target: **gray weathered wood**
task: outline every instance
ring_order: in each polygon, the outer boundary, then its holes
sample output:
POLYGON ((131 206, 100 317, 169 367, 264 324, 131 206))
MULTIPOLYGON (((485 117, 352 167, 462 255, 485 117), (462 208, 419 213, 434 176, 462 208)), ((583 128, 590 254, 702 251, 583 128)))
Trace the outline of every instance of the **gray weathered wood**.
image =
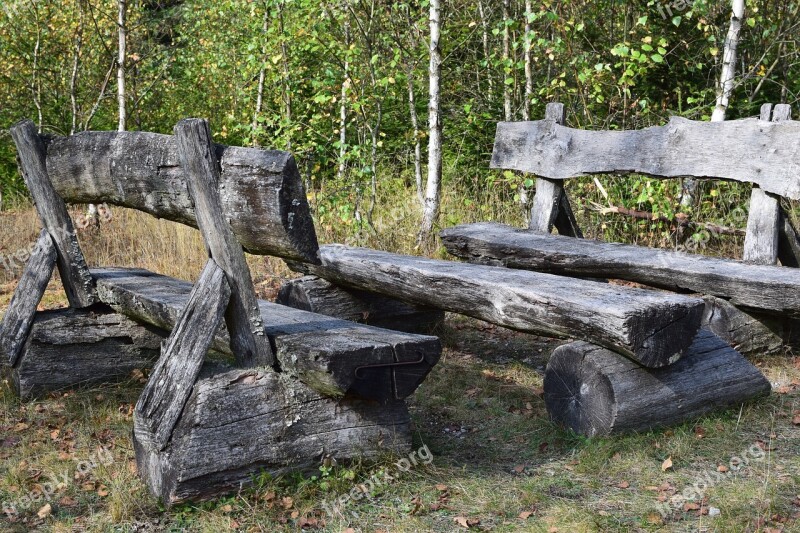
POLYGON ((92 280, 82 252, 79 245, 73 224, 63 200, 54 189, 49 177, 45 162, 46 152, 44 144, 31 120, 23 120, 11 127, 10 132, 17 148, 21 171, 26 184, 32 196, 40 219, 52 238, 57 251, 57 263, 68 301, 73 308, 87 307, 96 301, 92 280))
POLYGON ((744 246, 743 260, 749 263, 767 265, 775 265, 778 257, 780 210, 779 197, 754 187, 751 194, 747 227, 744 246))
MULTIPOLYGON (((52 138, 47 145, 47 169, 55 189, 68 203, 105 203, 132 208, 166 219, 196 227, 195 211, 189 194, 186 177, 181 166, 175 136, 143 132, 85 132, 73 136, 52 138)), ((276 256, 314 262, 317 256, 317 240, 303 184, 293 156, 288 152, 227 146, 214 144, 214 152, 221 167, 219 191, 224 213, 242 246, 250 253, 276 256)))
POLYGON ((800 267, 800 239, 787 214, 781 210, 781 218, 779 226, 779 245, 778 249, 779 253, 778 257, 782 266, 797 268, 800 267))
POLYGON ((728 299, 735 305, 768 311, 800 315, 800 270, 764 265, 752 265, 738 261, 721 259, 633 245, 586 240, 580 241, 562 236, 537 234, 495 223, 479 223, 450 228, 441 232, 443 243, 451 254, 477 263, 501 265, 514 269, 527 269, 572 276, 622 279, 676 291, 686 290, 728 299))
MULTIPOLYGON (((425 305, 471 316, 514 329, 563 337, 582 338, 610 347, 648 366, 656 367, 670 364, 682 356, 699 327, 704 304, 701 299, 675 295, 659 294, 647 290, 622 287, 546 274, 428 259, 339 245, 325 245, 320 248, 321 265, 294 266, 338 284, 381 294, 419 305, 425 305)), ((577 239, 561 237, 579 244, 577 239)), ((531 235, 542 234, 521 230, 531 235)))
POLYGON ((264 333, 264 326, 250 272, 241 246, 238 242, 223 212, 218 191, 219 177, 218 163, 215 156, 208 122, 201 119, 184 119, 176 125, 174 131, 179 154, 189 190, 194 204, 197 222, 210 256, 225 273, 230 287, 230 301, 225 314, 225 319, 231 339, 231 347, 239 365, 243 367, 262 366, 271 366, 275 364, 274 354, 264 333))
MULTIPOLYGON (((582 237, 563 186, 562 182, 539 177, 536 181, 535 194, 531 211, 529 229, 542 232, 549 233, 555 225, 560 234, 576 237, 582 237)), ((560 125, 564 125, 566 117, 565 106, 560 103, 548 103, 546 107, 545 119, 551 120, 560 125)))
POLYGON ((770 384, 760 371, 724 342, 708 331, 702 329, 695 339, 687 355, 675 364, 659 369, 647 369, 609 350, 584 342, 575 342, 556 348, 548 363, 544 380, 544 399, 548 412, 553 420, 580 434, 591 437, 623 432, 644 431, 654 427, 671 425, 695 418, 713 410, 736 406, 748 400, 769 394, 770 384))
MULTIPOLYGON (((275 349, 281 370, 285 373, 297 376, 309 386, 322 394, 339 398, 349 394, 380 401, 408 396, 416 389, 433 366, 438 362, 442 347, 436 337, 399 333, 354 323, 259 300, 262 315, 269 318, 265 331, 275 349), (420 361, 419 364, 402 366, 401 378, 394 382, 390 366, 363 371, 356 375, 357 369, 369 365, 420 361)), ((168 330, 172 330, 192 288, 190 283, 152 273, 144 269, 93 269, 101 299, 116 310, 134 319, 168 330)), ((231 354, 227 333, 224 328, 216 332, 213 349, 224 354, 231 354)))
POLYGON ((706 307, 703 319, 703 326, 726 342, 745 357, 758 357, 783 353, 785 345, 788 341, 784 332, 786 318, 775 315, 768 315, 740 309, 726 300, 712 296, 705 296, 706 307))
POLYGON ((17 393, 23 400, 41 396, 48 392, 89 385, 115 382, 129 378, 134 370, 152 367, 159 355, 160 343, 167 333, 154 327, 140 325, 122 315, 94 307, 86 309, 64 309, 37 313, 22 354, 10 374, 17 393))
POLYGON ((27 338, 39 304, 54 270, 57 257, 55 246, 47 230, 42 230, 40 235, 16 287, 12 298, 0 324, 0 367, 5 365, 14 366, 27 338))
POLYGON ((502 122, 498 124, 491 166, 495 168, 521 170, 542 177, 557 180, 600 173, 639 173, 661 178, 689 176, 699 178, 726 179, 757 184, 764 191, 800 200, 800 177, 791 162, 800 161, 800 122, 792 121, 768 122, 753 118, 721 122, 697 122, 673 116, 667 125, 628 131, 590 131, 568 128, 549 120, 530 122, 502 122))
MULTIPOLYGON (((779 254, 780 200, 778 196, 766 192, 754 185, 751 195, 743 258, 747 262, 772 265, 776 263, 779 254)), ((764 104, 761 108, 761 120, 777 122, 790 119, 790 107, 785 105, 777 105, 773 116, 771 104, 764 104)))
POLYGON ((158 451, 165 448, 198 376, 231 296, 231 292, 224 272, 211 258, 207 263, 169 337, 162 347, 162 353, 136 405, 135 430, 140 440, 147 439, 158 451))
POLYGON ((336 400, 324 397, 288 376, 259 369, 230 369, 207 363, 193 389, 167 448, 159 452, 134 433, 134 447, 139 472, 150 490, 168 506, 191 500, 196 501, 235 491, 252 483, 260 471, 276 476, 299 470, 316 470, 327 456, 341 462, 362 458, 369 459, 391 454, 408 455, 411 444, 410 419, 404 402, 393 402, 385 405, 351 398, 336 400))
POLYGON ((394 299, 372 293, 340 287, 320 278, 311 275, 286 281, 281 287, 277 297, 276 303, 312 312, 361 323, 409 333, 431 333, 436 331, 442 326, 444 319, 444 311, 412 305, 394 299))

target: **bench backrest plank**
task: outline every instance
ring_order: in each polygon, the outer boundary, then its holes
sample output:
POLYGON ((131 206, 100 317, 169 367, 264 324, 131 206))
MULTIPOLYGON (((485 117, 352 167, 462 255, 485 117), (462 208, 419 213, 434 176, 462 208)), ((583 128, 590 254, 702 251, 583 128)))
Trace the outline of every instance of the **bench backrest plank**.
POLYGON ((589 131, 565 127, 552 120, 521 122, 502 122, 498 123, 491 167, 518 170, 553 180, 559 180, 601 173, 638 173, 660 178, 688 177, 732 180, 756 184, 764 191, 794 199, 800 199, 800 121, 769 122, 754 118, 720 122, 700 122, 672 116, 667 125, 627 131, 589 131))
MULTIPOLYGON (((47 171, 56 193, 68 203, 107 203, 143 211, 158 217, 197 227, 196 216, 174 136, 144 132, 85 132, 73 136, 49 138, 47 144, 47 171)), ((293 156, 288 152, 216 145, 214 147, 220 166, 219 193, 224 213, 241 245, 250 253, 314 262, 318 261, 318 244, 303 185, 293 156)))

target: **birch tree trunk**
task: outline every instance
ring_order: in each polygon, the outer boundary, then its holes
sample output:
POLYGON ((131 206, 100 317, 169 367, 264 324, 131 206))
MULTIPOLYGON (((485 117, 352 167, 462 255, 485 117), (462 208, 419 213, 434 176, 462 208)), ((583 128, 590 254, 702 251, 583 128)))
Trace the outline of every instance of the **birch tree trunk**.
POLYGON ((83 23, 84 19, 83 4, 83 0, 78 0, 79 17, 78 24, 75 35, 75 44, 73 56, 72 70, 70 80, 70 96, 72 120, 71 123, 70 135, 76 133, 79 121, 78 117, 77 90, 77 86, 80 63, 80 58, 82 50, 83 23))
MULTIPOLYGON (((710 121, 715 122, 725 120, 730 97, 734 87, 737 51, 745 8, 745 0, 732 0, 732 13, 728 32, 724 43, 723 62, 717 90, 716 104, 710 121)), ((687 179, 683 181, 681 196, 681 205, 690 206, 696 203, 698 194, 699 182, 693 179, 687 179)))
POLYGON ((414 157, 415 179, 415 185, 418 199, 421 205, 425 204, 423 189, 422 175, 421 146, 418 116, 416 110, 416 104, 414 86, 413 66, 409 66, 408 71, 408 88, 409 108, 410 116, 412 124, 414 141, 414 157))
POLYGON ((126 14, 127 0, 118 0, 118 47, 117 70, 117 86, 118 108, 118 131, 125 131, 127 118, 126 109, 125 69, 127 31, 126 22, 126 14))
POLYGON ((431 237, 431 232, 439 214, 442 167, 442 126, 440 114, 440 78, 442 58, 439 42, 440 38, 440 0, 431 0, 429 8, 430 26, 430 38, 429 49, 430 53, 429 72, 429 107, 428 111, 429 135, 428 173, 423 218, 417 241, 421 244, 431 237))
POLYGON ((531 24, 532 11, 531 0, 525 0, 525 7, 524 46, 524 59, 525 85, 524 100, 522 110, 523 120, 526 121, 530 120, 530 104, 533 92, 533 79, 531 57, 531 45, 533 34, 531 24))
POLYGON ((482 0, 478 0, 478 7, 482 28, 482 41, 484 57, 486 64, 486 75, 487 77, 489 96, 494 92, 493 80, 491 74, 491 57, 489 49, 489 42, 488 21, 484 9, 482 0))
POLYGON ((337 174, 337 178, 343 178, 346 168, 346 158, 347 120, 347 108, 348 90, 350 85, 349 64, 349 52, 351 44, 350 33, 350 24, 348 19, 344 23, 345 55, 343 69, 344 69, 340 100, 340 114, 339 137, 340 142, 339 155, 339 164, 337 174))
MULTIPOLYGON (((280 27, 280 34, 281 36, 280 45, 283 73, 283 97, 285 108, 284 113, 284 117, 288 124, 291 124, 292 118, 292 108, 291 89, 289 85, 289 81, 290 77, 284 25, 284 2, 280 2, 278 9, 278 15, 280 27)), ((291 133, 286 142, 286 150, 290 152, 292 148, 291 133)))
POLYGON ((268 30, 269 12, 269 8, 265 6, 265 11, 263 16, 262 33, 262 62, 259 73, 259 77, 257 89, 257 97, 251 126, 252 144, 255 147, 259 146, 259 141, 255 133, 258 126, 258 120, 262 110, 263 104, 263 97, 266 69, 265 65, 267 58, 267 43, 266 34, 268 30))
POLYGON ((511 86, 505 80, 510 74, 508 65, 510 61, 510 0, 503 0, 503 75, 503 92, 504 114, 504 120, 507 122, 512 120, 512 103, 511 86))

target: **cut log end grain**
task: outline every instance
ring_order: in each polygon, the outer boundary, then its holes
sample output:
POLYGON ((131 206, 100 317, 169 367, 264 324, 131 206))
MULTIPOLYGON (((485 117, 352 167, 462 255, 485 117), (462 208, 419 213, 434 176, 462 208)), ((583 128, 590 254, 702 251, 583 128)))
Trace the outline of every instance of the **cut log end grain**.
POLYGON ((726 343, 707 330, 701 330, 694 340, 686 356, 673 365, 657 369, 645 368, 607 349, 584 342, 576 342, 561 346, 554 351, 548 364, 544 380, 545 402, 549 414, 554 421, 580 434, 590 437, 615 433, 647 430, 654 427, 676 424, 713 410, 727 408, 769 393, 770 384, 760 371, 726 343))

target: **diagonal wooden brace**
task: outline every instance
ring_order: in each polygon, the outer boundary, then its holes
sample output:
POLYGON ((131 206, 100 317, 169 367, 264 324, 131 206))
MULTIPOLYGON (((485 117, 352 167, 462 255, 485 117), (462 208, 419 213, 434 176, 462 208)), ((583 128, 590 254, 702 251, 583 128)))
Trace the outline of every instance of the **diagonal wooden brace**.
POLYGON ((25 344, 39 304, 54 270, 57 256, 56 247, 47 231, 43 229, 26 265, 8 308, 0 325, 0 365, 14 366, 25 344))
POLYGON ((34 201, 40 219, 52 238, 57 252, 57 263, 66 294, 71 307, 76 308, 88 307, 97 301, 96 293, 91 275, 78 242, 74 227, 64 202, 54 189, 49 179, 46 164, 46 149, 33 122, 29 120, 22 120, 9 129, 17 148, 22 175, 34 201))
POLYGON ((243 367, 275 365, 275 357, 266 335, 251 276, 243 251, 223 213, 218 189, 219 179, 219 165, 214 151, 208 121, 201 119, 186 119, 179 122, 174 129, 181 161, 191 196, 194 202, 197 222, 210 255, 225 273, 231 289, 231 301, 224 317, 231 337, 231 347, 239 365, 243 367))
POLYGON ((135 412, 134 430, 140 442, 147 442, 155 450, 161 450, 166 447, 202 367, 207 352, 222 321, 223 314, 230 300, 231 292, 224 272, 211 258, 207 263, 197 283, 193 288, 188 301, 168 339, 162 345, 162 353, 136 405, 135 412))

